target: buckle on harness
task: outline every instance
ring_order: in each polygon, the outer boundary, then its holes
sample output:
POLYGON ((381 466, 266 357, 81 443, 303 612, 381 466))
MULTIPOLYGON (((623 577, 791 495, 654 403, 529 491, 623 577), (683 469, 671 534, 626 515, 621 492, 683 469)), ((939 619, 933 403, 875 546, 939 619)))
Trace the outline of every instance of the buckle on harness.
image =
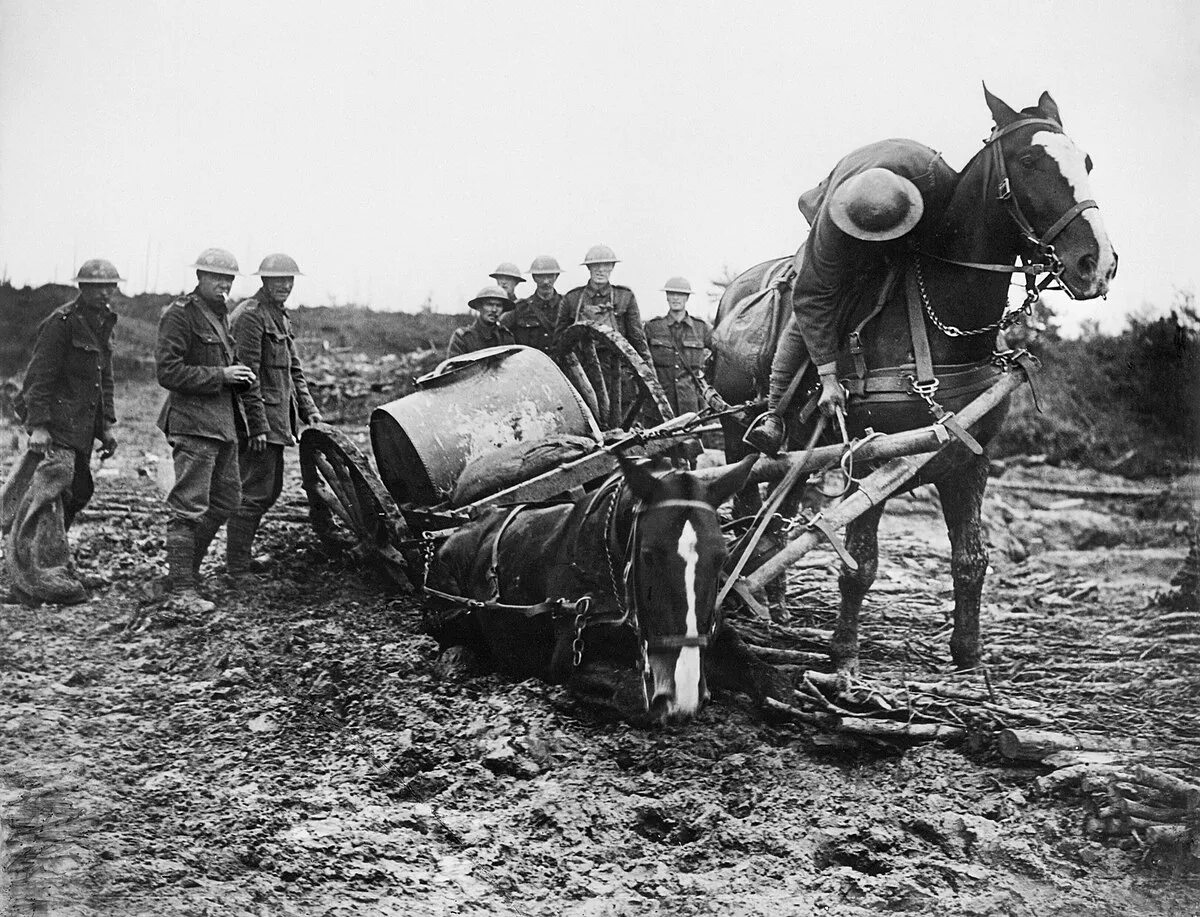
POLYGON ((1011 186, 1009 178, 1006 175, 998 185, 997 194, 997 200, 1001 201, 1005 201, 1011 198, 1011 186))

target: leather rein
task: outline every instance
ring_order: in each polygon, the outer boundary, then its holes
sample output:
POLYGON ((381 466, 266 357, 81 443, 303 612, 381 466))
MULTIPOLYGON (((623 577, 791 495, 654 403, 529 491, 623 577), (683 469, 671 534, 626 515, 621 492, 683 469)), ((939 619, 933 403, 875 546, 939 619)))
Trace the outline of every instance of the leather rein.
POLYGON ((1088 209, 1098 208, 1096 201, 1091 199, 1079 201, 1065 211, 1043 234, 1039 235, 1023 212, 1012 188, 1000 140, 1016 130, 1031 125, 1044 125, 1061 134, 1062 126, 1052 119, 1028 117, 1020 119, 993 131, 983 145, 991 151, 993 171, 997 177, 996 199, 1002 202, 1021 235, 1037 253, 1038 261, 1031 260, 1021 254, 1022 265, 1006 265, 964 261, 948 258, 918 249, 917 266, 923 302, 931 319, 938 328, 950 336, 978 334, 1002 328, 1004 319, 992 326, 966 331, 942 323, 932 312, 920 273, 920 256, 941 262, 971 269, 1003 273, 1020 273, 1025 275, 1026 299, 1019 310, 1014 311, 1010 325, 1021 312, 1028 311, 1042 292, 1048 289, 1063 290, 1070 298, 1075 296, 1061 278, 1064 265, 1055 252, 1053 242, 1072 222, 1088 209), (1039 284, 1036 276, 1043 273, 1047 275, 1039 284))

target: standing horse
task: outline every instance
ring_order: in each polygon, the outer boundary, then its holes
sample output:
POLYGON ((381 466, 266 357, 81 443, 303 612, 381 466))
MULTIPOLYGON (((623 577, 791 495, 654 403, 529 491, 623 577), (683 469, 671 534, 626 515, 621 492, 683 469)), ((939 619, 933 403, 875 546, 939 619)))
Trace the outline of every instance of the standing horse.
POLYGON ((715 606, 717 576, 728 554, 715 509, 745 484, 753 461, 744 461, 707 486, 687 472, 654 473, 644 464, 620 458, 621 471, 596 492, 564 505, 500 507, 457 529, 429 561, 427 591, 447 604, 449 613, 432 612, 425 625, 443 647, 465 646, 482 653, 493 668, 518 678, 535 677, 571 687, 617 709, 630 720, 681 721, 693 717, 708 698, 708 680, 761 698, 791 696, 785 679, 749 652, 733 629, 724 625, 715 606))
MULTIPOLYGON (((1117 258, 1089 189, 1090 158, 1063 132, 1058 106, 1047 92, 1035 106, 1017 112, 983 88, 996 128, 959 176, 941 221, 923 231, 902 260, 876 276, 862 277, 853 294, 873 316, 857 329, 857 346, 839 355, 839 375, 849 391, 849 424, 852 435, 862 435, 867 425, 886 434, 930 424, 944 410, 955 411, 974 398, 994 378, 997 334, 1014 315, 1007 311, 1011 273, 1027 275, 1027 307, 1052 278, 1075 300, 1104 296, 1116 271, 1117 258), (1034 276, 1044 271, 1051 277, 1035 287, 1034 276), (1012 267, 1019 256, 1025 267, 1012 267)), ((951 653, 958 668, 979 665, 979 610, 988 557, 981 533, 980 510, 988 473, 988 459, 956 441, 904 488, 932 482, 938 489, 951 543, 955 603, 951 653)), ((839 580, 841 599, 830 655, 841 671, 858 668, 858 622, 863 599, 875 579, 878 558, 877 529, 884 506, 882 502, 847 527, 846 546, 858 569, 843 566, 839 580)), ((715 384, 729 402, 745 399, 747 392, 722 387, 720 327, 748 293, 766 289, 782 272, 782 261, 763 263, 737 278, 725 292, 717 315, 715 384)), ((979 444, 986 444, 1001 426, 1007 406, 988 415, 973 434, 979 444)), ((745 452, 740 429, 726 428, 731 461, 745 452)), ((776 342, 782 327, 778 312, 767 309, 761 321, 774 321, 776 342)), ((784 287, 777 302, 791 303, 790 290, 784 287)), ((762 374, 742 366, 742 379, 762 374)), ((793 441, 806 431, 793 431, 793 441)))

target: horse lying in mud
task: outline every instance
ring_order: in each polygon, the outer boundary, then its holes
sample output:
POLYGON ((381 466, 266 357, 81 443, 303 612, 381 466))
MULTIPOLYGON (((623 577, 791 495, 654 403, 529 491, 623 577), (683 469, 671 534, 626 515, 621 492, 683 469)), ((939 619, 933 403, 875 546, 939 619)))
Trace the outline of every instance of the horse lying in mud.
MULTIPOLYGON (((983 88, 995 125, 991 137, 958 175, 941 216, 891 248, 872 271, 857 277, 845 294, 837 377, 849 392, 848 432, 860 438, 868 427, 885 434, 917 429, 962 408, 996 379, 1004 360, 996 353, 998 333, 1020 314, 1007 309, 1011 274, 1026 274, 1027 309, 1047 284, 1034 285, 1035 274, 1047 273, 1075 300, 1105 296, 1118 261, 1088 184, 1092 161, 1064 132, 1058 105, 1044 92, 1035 106, 1017 111, 983 88)), ((1007 405, 987 415, 970 441, 954 442, 899 492, 930 482, 937 487, 950 539, 954 596, 953 661, 962 669, 980 663, 979 605, 988 562, 979 516, 990 464, 982 447, 999 431, 1007 405)), ((792 309, 790 257, 762 263, 734 279, 721 298, 714 333, 713 385, 732 404, 756 397, 781 335, 796 333, 787 326, 792 309), (758 359, 747 358, 746 342, 762 341, 758 359)), ((859 617, 862 603, 875 578, 878 561, 877 530, 885 500, 847 526, 845 545, 858 568, 843 565, 839 582, 841 601, 830 654, 840 670, 857 669, 859 617)), ((747 427, 726 421, 726 460, 737 461, 748 451, 741 441, 747 427)), ((789 419, 791 449, 806 440, 816 419, 804 426, 789 419)), ((752 512, 759 495, 749 492, 735 515, 752 512)), ((817 375, 811 366, 798 391, 812 390, 817 375)), ((781 512, 795 512, 795 502, 781 512)))
POLYGON ((496 508, 458 529, 440 546, 428 567, 427 590, 444 609, 428 612, 425 626, 443 648, 463 646, 477 653, 488 667, 517 678, 537 677, 551 683, 566 683, 579 697, 613 708, 631 722, 682 722, 694 716, 709 698, 709 684, 752 695, 758 702, 767 696, 786 700, 792 693, 787 679, 752 654, 715 608, 718 575, 728 555, 716 508, 744 485, 754 459, 746 459, 706 486, 688 472, 653 470, 648 462, 620 458, 620 469, 597 491, 570 503, 496 508))

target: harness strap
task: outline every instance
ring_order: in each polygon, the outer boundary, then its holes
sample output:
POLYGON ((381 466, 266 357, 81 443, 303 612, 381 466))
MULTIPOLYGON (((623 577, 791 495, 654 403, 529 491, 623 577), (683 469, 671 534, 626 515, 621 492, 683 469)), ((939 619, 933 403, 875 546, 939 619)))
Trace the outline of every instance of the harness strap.
POLYGON ((907 313, 916 371, 915 382, 924 387, 931 387, 931 394, 937 390, 938 382, 934 371, 932 356, 921 306, 921 299, 915 270, 908 270, 905 277, 906 287, 907 313))
POLYGON ((842 562, 850 571, 858 571, 858 563, 849 553, 844 544, 834 530, 824 518, 822 513, 819 512, 809 520, 806 527, 815 529, 823 535, 837 554, 842 562))
POLYGON ((1077 203, 1066 211, 1042 236, 1042 244, 1049 244, 1078 216, 1085 210, 1094 208, 1098 209, 1098 205, 1095 200, 1087 199, 1077 203))
POLYGON ((486 574, 486 581, 491 587, 490 602, 497 602, 500 597, 499 570, 499 555, 501 540, 505 531, 518 514, 526 508, 524 504, 517 504, 510 511, 501 524, 494 538, 491 551, 491 561, 486 574))

